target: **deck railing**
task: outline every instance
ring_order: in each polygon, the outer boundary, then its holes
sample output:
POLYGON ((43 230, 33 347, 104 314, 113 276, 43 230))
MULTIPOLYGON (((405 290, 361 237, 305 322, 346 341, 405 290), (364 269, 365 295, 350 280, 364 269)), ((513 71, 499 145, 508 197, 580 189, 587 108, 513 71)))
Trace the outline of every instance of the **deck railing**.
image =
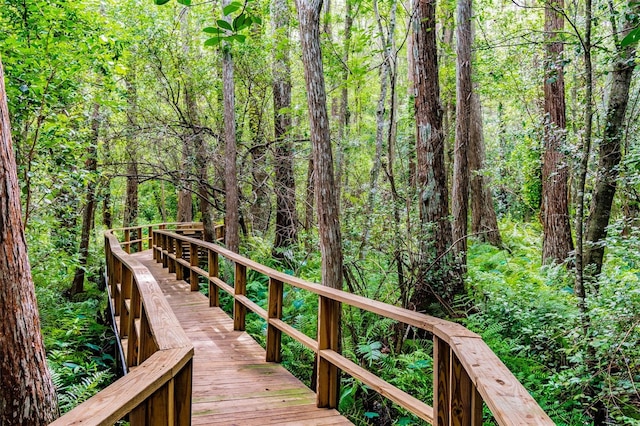
POLYGON ((181 327, 156 281, 147 268, 129 255, 132 247, 141 252, 144 241, 150 249, 153 232, 151 225, 120 229, 124 236, 123 249, 112 231, 105 232, 106 279, 109 292, 110 307, 115 318, 126 375, 54 422, 54 426, 89 425, 111 425, 127 416, 130 426, 147 425, 168 425, 185 426, 191 424, 191 403, 193 346, 181 327))
POLYGON ((339 370, 348 374, 425 421, 438 426, 451 425, 481 425, 483 421, 483 402, 488 407, 498 425, 553 425, 552 421, 506 367, 489 348, 478 335, 458 324, 306 281, 275 270, 232 252, 218 245, 165 230, 160 229, 152 231, 154 259, 176 274, 178 279, 189 279, 192 291, 198 291, 200 278, 208 282, 210 306, 220 306, 219 289, 234 297, 233 317, 235 330, 244 330, 247 309, 262 318, 267 322, 266 361, 281 361, 281 335, 286 334, 317 354, 317 406, 332 408, 338 407, 339 393, 339 370), (433 335, 433 384, 434 396, 432 406, 408 394, 339 354, 339 321, 342 303, 427 331, 433 335), (319 295, 317 339, 313 339, 283 321, 282 316, 284 284, 319 295), (247 297, 247 269, 268 276, 268 300, 266 310, 247 297), (219 264, 220 256, 233 263, 235 272, 233 287, 219 278, 219 264))

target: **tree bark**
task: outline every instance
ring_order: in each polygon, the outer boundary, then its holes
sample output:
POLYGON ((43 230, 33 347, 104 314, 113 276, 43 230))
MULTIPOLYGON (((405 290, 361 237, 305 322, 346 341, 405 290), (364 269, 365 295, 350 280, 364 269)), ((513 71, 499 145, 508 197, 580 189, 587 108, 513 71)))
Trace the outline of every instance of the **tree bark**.
POLYGON ((456 76, 456 127, 453 174, 452 199, 453 227, 452 231, 454 244, 454 250, 462 265, 466 265, 469 189, 469 173, 468 156, 470 131, 472 86, 471 73, 471 45, 472 41, 471 18, 471 0, 458 0, 456 33, 457 37, 456 48, 457 57, 456 76))
POLYGON ((293 150, 290 136, 291 120, 291 115, 289 111, 291 107, 291 80, 290 57, 288 44, 289 38, 290 12, 287 0, 273 0, 272 5, 272 16, 275 38, 279 47, 273 65, 274 134, 276 143, 274 163, 275 173, 276 211, 275 238, 273 250, 274 257, 284 260, 284 249, 295 244, 297 238, 294 171, 293 166, 293 150))
POLYGON ((301 43, 306 85, 315 177, 315 190, 322 261, 322 285, 334 288, 342 288, 343 262, 337 198, 335 191, 335 186, 329 124, 326 103, 326 96, 319 33, 319 17, 321 6, 321 0, 297 0, 301 43))
POLYGON ((177 215, 176 220, 179 222, 193 222, 193 202, 192 193, 189 187, 191 186, 188 180, 188 166, 190 163, 190 146, 189 141, 185 138, 182 145, 182 161, 180 167, 180 176, 178 184, 178 196, 177 215))
POLYGON ((568 207, 568 168, 563 150, 566 122, 563 63, 563 42, 558 39, 564 28, 564 15, 556 10, 562 10, 564 6, 564 0, 559 0, 553 4, 545 6, 545 47, 546 51, 544 91, 544 147, 542 171, 542 204, 543 244, 542 257, 543 263, 560 263, 565 262, 573 248, 568 207))
POLYGON ((94 102, 91 123, 92 133, 86 160, 85 167, 90 176, 86 185, 86 199, 83 214, 80 246, 78 263, 70 290, 70 296, 72 297, 84 291, 84 282, 86 269, 88 262, 89 248, 94 222, 94 215, 96 207, 96 189, 97 179, 96 175, 97 167, 97 149, 100 123, 99 118, 99 104, 94 102))
POLYGON ((0 348, 0 425, 46 426, 58 416, 57 399, 46 361, 35 294, 35 289, 31 274, 21 216, 20 189, 17 178, 17 171, 12 143, 2 63, 0 60, 0 318, 0 334, 2 342, 0 348))
POLYGON ((444 159, 444 136, 442 128, 442 111, 440 96, 435 25, 436 0, 417 0, 415 7, 415 19, 417 30, 414 41, 414 74, 416 92, 415 107, 417 138, 416 144, 417 162, 417 182, 421 228, 421 241, 420 254, 421 270, 411 302, 417 310, 424 311, 428 309, 430 304, 435 302, 450 310, 455 296, 465 293, 463 282, 457 271, 457 267, 448 252, 452 242, 452 232, 449 220, 448 197, 444 159))
MULTIPOLYGON (((593 192, 589 222, 586 238, 587 244, 584 262, 585 266, 593 265, 591 271, 595 276, 601 273, 604 254, 604 240, 607 235, 607 228, 611 215, 611 210, 617 187, 617 181, 619 173, 619 165, 622 158, 621 147, 624 125, 624 119, 629 99, 629 90, 635 65, 635 50, 631 45, 624 48, 618 48, 617 53, 611 74, 611 84, 602 140, 599 149, 599 159, 595 187, 593 192)), ((626 21, 624 35, 633 27, 633 21, 626 21)), ((635 6, 635 11, 640 11, 640 6, 635 6)))
POLYGON ((137 145, 136 135, 137 131, 137 121, 136 117, 137 111, 137 93, 135 83, 130 79, 135 77, 135 70, 134 69, 125 82, 127 89, 127 95, 128 109, 127 113, 129 130, 126 147, 126 154, 128 161, 127 165, 126 186, 126 199, 124 209, 123 227, 129 227, 135 225, 137 221, 138 211, 138 189, 139 183, 137 157, 136 153, 137 145))
POLYGON ((483 133, 482 108, 478 94, 473 92, 471 100, 471 114, 469 142, 469 167, 471 174, 470 189, 471 187, 472 233, 478 240, 492 245, 498 247, 502 247, 502 242, 500 233, 498 228, 497 217, 493 201, 493 197, 486 178, 482 173, 485 159, 485 147, 483 133))
MULTIPOLYGON (((237 253, 239 249, 239 192, 237 176, 237 153, 236 138, 235 105, 234 67, 230 46, 226 45, 223 48, 223 89, 224 111, 225 157, 225 244, 228 249, 237 253)), ((222 3, 223 8, 230 4, 231 0, 224 0, 222 3)), ((230 22, 230 16, 225 16, 224 19, 230 22)))

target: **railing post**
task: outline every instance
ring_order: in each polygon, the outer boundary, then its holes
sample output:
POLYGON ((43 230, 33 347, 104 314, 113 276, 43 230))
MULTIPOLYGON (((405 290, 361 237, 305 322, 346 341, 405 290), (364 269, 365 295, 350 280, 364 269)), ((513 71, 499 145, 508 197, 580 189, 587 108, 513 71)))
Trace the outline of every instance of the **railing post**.
POLYGON ((122 296, 120 290, 122 286, 122 273, 123 265, 121 261, 114 258, 114 271, 113 269, 114 277, 114 281, 112 289, 114 311, 114 316, 119 316, 121 312, 121 300, 122 296), (117 285, 120 284, 120 287, 117 285))
POLYGON ((175 245, 176 241, 173 237, 167 235, 167 246, 168 268, 168 272, 171 273, 175 273, 176 271, 176 261, 169 256, 172 254, 176 254, 174 243, 175 245))
POLYGON ((130 243, 129 245, 130 239, 130 231, 129 229, 125 229, 124 232, 124 250, 126 253, 130 253, 130 243))
POLYGON ((467 372, 456 355, 451 352, 451 422, 453 425, 468 426, 477 426, 482 425, 482 399, 472 382, 467 372))
POLYGON ((450 422, 451 404, 451 350, 447 343, 434 335, 433 340, 433 366, 434 370, 433 377, 434 400, 433 403, 434 421, 433 426, 449 426, 450 422))
POLYGON ((174 378, 175 422, 175 426, 191 426, 192 411, 192 378, 193 362, 191 359, 180 371, 174 378))
POLYGON ((175 253, 176 257, 175 262, 175 267, 176 279, 179 280, 183 280, 184 278, 184 271, 183 267, 178 261, 178 259, 182 259, 183 257, 183 250, 182 241, 175 239, 175 253))
POLYGON ((208 249, 208 259, 209 283, 209 307, 219 307, 219 287, 210 279, 219 277, 219 272, 218 253, 208 249))
POLYGON ((142 227, 138 227, 137 229, 136 227, 136 240, 138 240, 138 242, 136 243, 137 251, 135 252, 139 252, 143 251, 143 244, 142 227))
POLYGON ((195 243, 190 243, 190 285, 191 291, 199 291, 199 276, 193 268, 199 266, 199 254, 198 247, 195 243))
POLYGON ((317 406, 321 408, 337 408, 339 397, 339 369, 320 355, 321 350, 329 349, 339 353, 339 327, 341 312, 341 304, 329 298, 323 296, 319 296, 318 315, 318 345, 317 380, 317 406))
POLYGON ((130 306, 130 323, 126 357, 127 359, 127 367, 138 366, 139 340, 139 331, 136 327, 136 320, 140 318, 142 307, 140 293, 135 279, 132 283, 130 306))
POLYGON ((162 256, 162 260, 163 268, 168 268, 168 263, 169 265, 168 258, 168 237, 165 235, 160 235, 160 239, 162 256), (167 253, 164 252, 167 251, 167 253))
MULTIPOLYGON (((283 291, 283 283, 275 278, 270 278, 268 290, 268 307, 267 311, 269 319, 281 319, 282 313, 283 291)), ((266 362, 281 362, 281 331, 277 328, 269 323, 268 322, 267 329, 266 354, 266 362)))
POLYGON ((130 314, 130 308, 126 305, 127 300, 131 298, 131 291, 133 276, 131 272, 128 268, 123 266, 122 271, 123 275, 122 280, 120 294, 120 337, 123 338, 128 337, 131 323, 130 314))
MULTIPOLYGON (((148 226, 147 237, 149 238, 147 239, 148 245, 148 249, 152 249, 153 247, 153 226, 148 226)), ((155 259, 155 254, 154 257, 155 259)))
MULTIPOLYGON (((235 262, 235 269, 234 293, 237 297, 239 295, 246 296, 246 267, 242 264, 235 262)), ((234 330, 244 331, 245 327, 246 307, 237 300, 234 300, 234 330)))

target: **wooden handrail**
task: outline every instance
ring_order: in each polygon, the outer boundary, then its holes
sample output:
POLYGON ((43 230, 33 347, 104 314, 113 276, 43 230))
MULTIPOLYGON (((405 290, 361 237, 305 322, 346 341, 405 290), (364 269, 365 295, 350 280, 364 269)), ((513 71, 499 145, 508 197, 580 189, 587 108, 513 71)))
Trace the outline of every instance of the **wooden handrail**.
POLYGON ((198 290, 198 277, 203 277, 209 284, 210 306, 218 306, 220 288, 234 298, 234 329, 244 331, 246 310, 251 310, 267 321, 266 361, 280 361, 281 334, 285 333, 318 354, 317 385, 317 402, 320 407, 337 407, 339 396, 338 369, 350 375, 429 423, 439 426, 448 425, 481 425, 483 401, 487 405, 499 425, 554 425, 552 421, 525 389, 478 335, 458 324, 306 281, 275 270, 232 252, 218 245, 158 228, 152 232, 154 259, 179 277, 189 277, 192 291, 198 290), (347 359, 338 352, 338 320, 342 303, 428 331, 433 334, 434 398, 432 407, 408 394, 347 359), (283 283, 318 295, 318 336, 314 340, 282 321, 283 283), (268 304, 266 311, 246 296, 246 275, 248 269, 269 277, 268 304), (220 255, 235 264, 234 287, 218 278, 220 255), (206 253, 208 270, 203 269, 191 253, 206 253), (185 247, 189 247, 189 260, 185 256, 185 247))
POLYGON ((139 238, 140 244, 144 239, 150 243, 153 233, 150 225, 122 229, 125 235, 124 250, 112 231, 105 232, 105 249, 107 285, 111 310, 119 321, 117 331, 123 343, 124 364, 126 375, 51 424, 57 426, 80 425, 110 425, 127 415, 131 425, 167 425, 187 426, 191 424, 192 367, 193 345, 185 334, 156 281, 148 269, 128 254, 132 241, 128 238, 132 229, 141 237, 143 228, 148 230, 147 239, 139 238))

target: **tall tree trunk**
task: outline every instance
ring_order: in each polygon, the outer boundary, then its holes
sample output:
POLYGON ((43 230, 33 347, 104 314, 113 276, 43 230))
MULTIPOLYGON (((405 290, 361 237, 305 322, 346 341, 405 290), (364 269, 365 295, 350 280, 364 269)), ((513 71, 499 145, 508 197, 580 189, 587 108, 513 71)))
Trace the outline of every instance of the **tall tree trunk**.
POLYGON ((17 169, 13 150, 2 63, 0 60, 0 318, 0 335, 3 339, 0 348, 0 425, 46 426, 58 416, 57 401, 46 360, 35 293, 35 287, 32 279, 21 215, 20 189, 17 177, 17 169))
POLYGON ((544 149, 542 171, 542 204, 543 244, 542 257, 543 263, 562 263, 567 259, 573 248, 568 207, 568 168, 563 150, 565 139, 566 118, 564 84, 563 57, 563 43, 559 38, 564 28, 564 15, 560 12, 564 7, 564 0, 559 0, 553 4, 545 6, 545 46, 546 50, 544 90, 544 149))
MULTIPOLYGON (((234 65, 229 45, 223 46, 223 87, 224 109, 225 159, 225 244, 228 249, 237 253, 239 249, 239 192, 237 176, 237 166, 236 162, 237 154, 236 138, 235 103, 234 65)), ((223 8, 230 4, 231 0, 223 0, 222 4, 223 8)), ((231 22, 230 16, 224 16, 225 21, 231 22)))
POLYGON ((290 12, 287 0, 273 0, 272 5, 272 18, 278 49, 273 65, 274 133, 276 142, 274 163, 275 173, 276 211, 275 238, 273 250, 273 256, 282 260, 284 256, 283 249, 295 244, 297 236, 295 196, 295 184, 293 164, 293 152, 290 134, 291 122, 291 116, 289 111, 291 106, 291 74, 288 42, 289 38, 290 12))
POLYGON ((469 141, 469 168, 472 175, 470 183, 471 193, 472 225, 472 232, 479 241, 485 242, 498 247, 502 246, 501 236, 498 227, 497 219, 491 191, 487 182, 487 178, 482 174, 485 158, 485 147, 483 135, 482 109, 479 97, 477 93, 473 93, 471 100, 471 115, 469 141))
POLYGON ((190 160, 190 152, 191 148, 188 140, 185 137, 182 142, 182 159, 180 167, 178 187, 178 196, 177 215, 176 220, 179 222, 192 222, 193 218, 193 202, 192 193, 190 189, 191 185, 188 180, 190 160))
POLYGON ((334 288, 342 288, 343 261, 339 220, 338 203, 335 188, 330 132, 326 103, 326 96, 319 33, 319 17, 321 6, 321 0, 297 0, 301 43, 307 93, 309 118, 310 123, 315 181, 315 191, 322 261, 322 284, 334 288))
POLYGON ((340 96, 340 107, 338 117, 338 134, 336 158, 336 185, 338 202, 339 206, 342 198, 343 176, 345 172, 347 160, 344 155, 344 147, 349 134, 350 111, 349 106, 349 88, 348 81, 350 73, 349 64, 351 45, 353 18, 352 13, 352 0, 345 0, 344 33, 344 48, 342 58, 343 65, 341 79, 342 77, 340 96))
POLYGON ((457 55, 456 78, 456 134, 455 138, 453 183, 452 188, 453 238, 454 250, 462 265, 466 265, 469 189, 469 177, 468 156, 470 131, 472 86, 471 73, 471 46, 472 40, 471 19, 472 7, 471 0, 458 0, 457 13, 457 23, 456 32, 457 36, 456 51, 457 55))
POLYGON ((89 246, 94 223, 94 215, 96 206, 97 162, 97 150, 100 122, 99 117, 100 107, 98 103, 94 103, 91 124, 92 133, 86 160, 85 167, 90 176, 86 185, 86 199, 83 212, 81 236, 78 264, 70 290, 70 296, 84 292, 84 282, 86 269, 88 264, 89 246))
POLYGON ((458 273, 458 269, 448 252, 452 242, 452 233, 448 207, 448 193, 444 160, 444 137, 442 129, 442 111, 439 86, 435 20, 436 0, 416 0, 415 13, 415 21, 418 30, 414 40, 414 73, 416 91, 415 110, 417 137, 416 147, 417 157, 417 183, 421 224, 420 237, 421 242, 420 251, 421 270, 411 302, 417 310, 426 311, 431 303, 438 303, 450 311, 455 296, 464 293, 463 281, 458 273))
MULTIPOLYGON (((602 140, 599 149, 599 159, 595 187, 593 192, 589 222, 586 238, 588 243, 584 261, 584 265, 592 265, 594 276, 601 273, 604 254, 604 245, 603 241, 607 235, 607 227, 609 223, 613 201, 616 191, 619 172, 619 165, 622 158, 621 148, 624 126, 624 119, 629 99, 629 90, 635 65, 635 49, 631 45, 624 48, 619 46, 611 74, 611 84, 602 140)), ((633 28, 634 22, 630 20, 624 23, 623 35, 633 28)), ((633 7, 636 14, 640 13, 640 4, 633 7)))

